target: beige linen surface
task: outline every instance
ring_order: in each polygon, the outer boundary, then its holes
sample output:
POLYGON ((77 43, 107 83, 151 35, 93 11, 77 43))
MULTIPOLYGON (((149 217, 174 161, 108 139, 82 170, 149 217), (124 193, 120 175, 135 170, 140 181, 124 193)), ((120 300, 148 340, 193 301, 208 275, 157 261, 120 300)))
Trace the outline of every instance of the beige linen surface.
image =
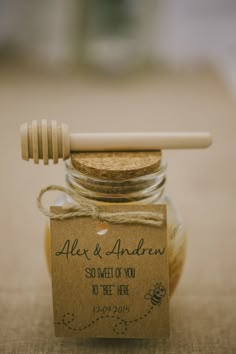
POLYGON ((191 73, 183 75, 166 74, 152 75, 116 83, 90 80, 77 77, 52 77, 7 71, 0 73, 0 130, 1 172, 0 295, 0 353, 85 353, 236 353, 236 218, 235 214, 236 166, 235 136, 236 132, 236 99, 213 73, 191 73), (50 279, 47 273, 44 256, 43 243, 44 218, 36 208, 36 196, 40 189, 49 184, 64 184, 64 163, 54 166, 44 167, 21 161, 19 146, 19 126, 22 122, 40 118, 54 119, 67 122, 72 131, 98 131, 211 130, 214 137, 214 145, 209 150, 187 151, 167 151, 164 156, 168 159, 168 192, 183 215, 188 233, 188 244, 187 257, 183 276, 170 305, 171 327, 171 338, 165 341, 131 340, 87 340, 54 338, 50 279))

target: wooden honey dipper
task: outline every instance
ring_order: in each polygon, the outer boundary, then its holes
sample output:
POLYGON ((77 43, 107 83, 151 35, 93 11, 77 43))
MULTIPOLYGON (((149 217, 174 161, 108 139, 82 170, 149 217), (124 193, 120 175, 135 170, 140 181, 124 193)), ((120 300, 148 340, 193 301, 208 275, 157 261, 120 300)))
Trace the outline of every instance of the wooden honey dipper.
POLYGON ((40 159, 43 159, 44 164, 48 164, 49 159, 53 159, 53 163, 57 163, 59 158, 67 159, 72 152, 81 151, 143 151, 150 150, 173 149, 204 148, 210 146, 212 141, 211 134, 206 132, 168 132, 122 133, 93 133, 69 134, 69 130, 67 125, 63 123, 60 124, 53 120, 50 123, 43 119, 40 125, 35 119, 31 124, 25 123, 20 127, 22 159, 26 160, 33 159, 34 163, 38 164, 40 159))

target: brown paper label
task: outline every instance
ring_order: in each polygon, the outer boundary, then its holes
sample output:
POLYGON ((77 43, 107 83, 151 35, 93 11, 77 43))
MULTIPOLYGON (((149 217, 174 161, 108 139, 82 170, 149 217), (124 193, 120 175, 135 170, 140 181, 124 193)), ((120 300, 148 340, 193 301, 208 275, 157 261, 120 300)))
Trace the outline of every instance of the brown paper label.
MULTIPOLYGON (((51 249, 52 271, 52 284, 55 330, 56 336, 132 338, 157 338, 169 336, 169 295, 166 222, 166 208, 164 205, 140 206, 135 205, 117 206, 102 206, 103 210, 109 212, 139 210, 162 212, 165 216, 165 220, 162 227, 149 226, 138 224, 113 224, 99 223, 88 217, 80 217, 64 220, 51 220, 52 245, 51 249)), ((52 211, 60 211, 60 207, 51 207, 52 211)))

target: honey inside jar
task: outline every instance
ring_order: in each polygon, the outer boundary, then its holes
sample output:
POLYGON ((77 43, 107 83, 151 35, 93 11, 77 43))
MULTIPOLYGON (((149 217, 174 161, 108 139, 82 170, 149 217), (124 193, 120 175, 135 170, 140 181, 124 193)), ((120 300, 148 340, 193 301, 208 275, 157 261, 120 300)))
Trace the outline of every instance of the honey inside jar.
MULTIPOLYGON (((182 221, 176 209, 173 205, 169 197, 165 195, 166 173, 166 165, 161 158, 161 151, 145 152, 104 152, 82 153, 73 153, 70 160, 66 161, 66 179, 67 183, 71 189, 75 189, 78 194, 93 201, 97 204, 139 204, 147 205, 154 204, 165 204, 167 207, 167 234, 170 295, 173 294, 181 275, 185 258, 186 236, 182 221)), ((46 225, 45 234, 45 250, 48 268, 50 272, 50 252, 51 238, 49 225, 46 225)), ((62 205, 72 201, 70 197, 63 195, 56 201, 56 205, 62 205)))

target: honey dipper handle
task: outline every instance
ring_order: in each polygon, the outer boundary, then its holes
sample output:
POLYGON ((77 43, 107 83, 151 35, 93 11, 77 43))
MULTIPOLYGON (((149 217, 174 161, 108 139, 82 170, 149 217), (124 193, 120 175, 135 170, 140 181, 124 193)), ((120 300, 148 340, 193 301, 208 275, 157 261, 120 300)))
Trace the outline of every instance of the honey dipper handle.
POLYGON ((211 145, 212 140, 210 134, 205 132, 184 132, 180 133, 174 132, 163 132, 159 133, 157 132, 151 133, 100 133, 70 134, 70 147, 71 151, 106 151, 145 150, 177 149, 184 149, 205 148, 211 145))

